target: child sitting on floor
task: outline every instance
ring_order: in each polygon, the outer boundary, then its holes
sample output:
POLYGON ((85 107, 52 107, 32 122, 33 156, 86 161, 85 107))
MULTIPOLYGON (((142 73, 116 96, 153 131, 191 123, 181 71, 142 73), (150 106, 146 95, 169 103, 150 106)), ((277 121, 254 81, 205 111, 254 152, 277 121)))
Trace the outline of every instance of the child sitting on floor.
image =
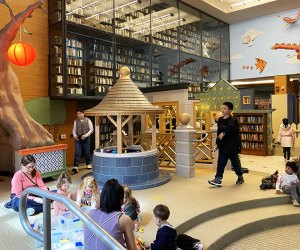
POLYGON ((123 203, 122 210, 125 214, 131 218, 134 224, 134 228, 136 232, 138 229, 138 225, 136 222, 138 219, 140 211, 140 206, 138 201, 132 196, 132 192, 130 188, 127 186, 123 186, 124 188, 124 198, 123 203))
POLYGON ((93 176, 88 176, 83 179, 77 192, 76 204, 80 207, 85 206, 89 206, 93 209, 98 209, 100 205, 100 193, 99 191, 97 182, 93 176))
POLYGON ((276 193, 279 194, 283 193, 287 194, 291 194, 293 206, 298 207, 300 206, 299 202, 300 200, 300 185, 299 180, 296 174, 298 170, 298 165, 294 162, 287 162, 286 164, 285 171, 283 174, 279 175, 279 176, 276 183, 276 193), (282 191, 280 189, 281 187, 282 191))
POLYGON ((151 248, 151 250, 176 250, 177 248, 176 242, 177 234, 176 230, 173 226, 168 223, 168 219, 170 214, 169 208, 166 206, 161 204, 156 206, 153 210, 155 224, 159 227, 157 232, 155 241, 151 244, 145 243, 145 247, 147 248, 151 248))
MULTIPOLYGON (((68 197, 68 190, 72 182, 71 180, 71 176, 65 173, 61 173, 59 177, 56 184, 57 188, 57 194, 60 194, 68 197)), ((68 209, 64 204, 63 204, 57 201, 54 201, 53 204, 54 211, 54 215, 59 215, 69 210, 68 209)))

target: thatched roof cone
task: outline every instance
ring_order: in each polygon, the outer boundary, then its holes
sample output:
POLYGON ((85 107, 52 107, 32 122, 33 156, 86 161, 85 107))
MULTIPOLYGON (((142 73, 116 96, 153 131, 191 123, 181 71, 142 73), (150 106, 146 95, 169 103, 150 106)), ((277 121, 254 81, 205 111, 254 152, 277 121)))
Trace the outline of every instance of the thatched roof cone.
POLYGON ((130 72, 127 67, 122 67, 120 70, 121 77, 111 89, 100 103, 94 107, 85 111, 85 114, 91 116, 96 116, 118 114, 136 114, 159 113, 163 113, 163 110, 151 104, 145 96, 133 82, 129 76, 130 72))

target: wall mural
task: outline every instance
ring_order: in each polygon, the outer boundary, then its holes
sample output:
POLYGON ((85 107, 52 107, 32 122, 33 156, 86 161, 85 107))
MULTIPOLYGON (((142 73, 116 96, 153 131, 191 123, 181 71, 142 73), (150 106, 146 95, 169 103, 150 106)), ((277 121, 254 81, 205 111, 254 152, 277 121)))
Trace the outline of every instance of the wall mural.
POLYGON ((279 75, 298 74, 300 70, 300 13, 299 8, 266 16, 253 19, 230 25, 231 45, 231 79, 234 80, 279 75), (239 37, 242 39, 235 39, 239 37))

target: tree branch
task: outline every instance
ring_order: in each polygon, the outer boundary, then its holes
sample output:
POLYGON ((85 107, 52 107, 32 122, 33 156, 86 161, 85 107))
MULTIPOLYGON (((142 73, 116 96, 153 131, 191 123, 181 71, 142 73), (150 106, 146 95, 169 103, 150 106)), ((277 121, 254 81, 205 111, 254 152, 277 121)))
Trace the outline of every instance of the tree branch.
POLYGON ((26 18, 30 17, 33 11, 40 7, 44 2, 44 0, 41 0, 29 6, 24 10, 12 18, 10 22, 1 30, 0 31, 0 69, 7 60, 7 52, 20 27, 21 24, 23 24, 26 18))

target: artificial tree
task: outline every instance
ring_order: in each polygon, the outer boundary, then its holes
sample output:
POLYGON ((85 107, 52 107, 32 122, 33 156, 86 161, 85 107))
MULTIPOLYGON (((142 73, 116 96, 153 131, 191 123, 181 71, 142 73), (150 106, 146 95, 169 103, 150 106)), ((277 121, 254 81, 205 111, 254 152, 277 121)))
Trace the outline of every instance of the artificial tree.
POLYGON ((7 55, 7 52, 21 26, 27 18, 29 18, 34 11, 39 8, 44 9, 42 6, 45 0, 36 2, 29 6, 23 11, 14 16, 10 8, 10 13, 11 19, 9 23, 0 30, 0 108, 0 126, 7 131, 10 137, 10 143, 14 150, 45 146, 54 144, 51 134, 41 125, 31 118, 24 105, 20 90, 19 81, 13 70, 10 66, 7 55))

